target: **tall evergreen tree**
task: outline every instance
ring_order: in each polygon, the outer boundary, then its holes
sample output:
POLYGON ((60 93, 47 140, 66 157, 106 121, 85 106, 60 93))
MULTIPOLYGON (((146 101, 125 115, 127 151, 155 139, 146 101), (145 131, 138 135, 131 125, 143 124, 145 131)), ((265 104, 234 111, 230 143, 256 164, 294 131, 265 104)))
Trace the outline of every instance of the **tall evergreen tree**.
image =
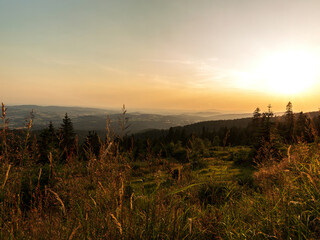
POLYGON ((295 119, 293 111, 292 104, 293 103, 289 102, 286 107, 285 120, 285 137, 287 142, 289 143, 293 143, 294 139, 295 120, 295 119))
POLYGON ((68 156, 73 150, 75 142, 75 133, 73 128, 73 124, 71 120, 66 113, 60 128, 61 140, 60 146, 61 148, 67 155, 68 156))
POLYGON ((265 141, 269 142, 271 138, 271 134, 272 120, 271 120, 274 115, 272 109, 271 105, 269 103, 268 107, 268 111, 263 113, 262 122, 262 135, 265 140, 265 141))
POLYGON ((262 135, 262 126, 261 128, 262 120, 262 115, 258 106, 253 113, 252 122, 251 126, 250 124, 250 129, 252 136, 252 145, 253 145, 257 148, 258 148, 260 144, 259 143, 261 139, 262 135))
POLYGON ((258 106, 253 113, 253 124, 255 125, 259 125, 259 123, 261 119, 261 115, 262 115, 260 111, 260 109, 258 106))

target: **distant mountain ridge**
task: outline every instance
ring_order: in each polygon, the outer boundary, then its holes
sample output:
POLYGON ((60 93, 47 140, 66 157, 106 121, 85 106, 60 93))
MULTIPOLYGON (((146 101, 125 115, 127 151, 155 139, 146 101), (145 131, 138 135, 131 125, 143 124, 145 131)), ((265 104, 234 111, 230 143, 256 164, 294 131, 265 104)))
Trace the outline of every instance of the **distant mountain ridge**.
MULTIPOLYGON (((49 122, 52 121, 55 127, 59 127, 66 112, 74 124, 75 131, 105 131, 107 117, 109 116, 111 123, 111 125, 115 131, 119 131, 119 127, 118 122, 122 115, 119 107, 119 111, 106 109, 79 107, 49 106, 27 105, 20 105, 16 106, 7 106, 7 116, 9 119, 9 128, 21 128, 25 126, 27 120, 30 116, 30 112, 33 110, 34 119, 33 124, 33 130, 39 130, 48 126, 49 122)), ((171 114, 167 115, 163 114, 152 114, 128 111, 126 115, 129 124, 128 133, 132 134, 140 132, 144 132, 151 129, 168 129, 171 127, 185 126, 186 129, 200 129, 204 126, 208 127, 209 129, 224 126, 230 127, 235 126, 244 126, 252 115, 252 113, 239 113, 237 114, 223 113, 216 111, 212 111, 178 114, 171 114)), ((313 117, 320 113, 318 111, 306 113, 313 117)))
MULTIPOLYGON (((203 121, 189 124, 182 126, 176 126, 172 128, 173 132, 177 130, 184 133, 188 135, 192 134, 199 135, 203 132, 203 130, 211 132, 217 131, 221 128, 226 128, 230 129, 234 127, 237 128, 246 128, 252 120, 252 114, 249 115, 251 116, 235 119, 211 120, 207 121, 203 121)), ((163 130, 154 129, 150 129, 135 135, 136 138, 148 138, 155 139, 166 136, 169 133, 169 129, 163 130)), ((273 121, 284 121, 285 119, 284 113, 276 113, 273 121)), ((319 116, 320 112, 318 111, 314 111, 312 112, 308 112, 304 113, 311 119, 319 116)), ((299 113, 294 113, 297 118, 299 113)), ((239 114, 243 116, 246 116, 246 114, 239 114)), ((229 117, 231 115, 225 114, 229 117)), ((218 115, 221 116, 223 115, 218 115)))
MULTIPOLYGON (((94 130, 99 131, 104 131, 106 128, 106 120, 108 115, 112 126, 117 132, 118 128, 118 121, 121 116, 121 110, 119 107, 119 111, 106 109, 79 107, 49 106, 27 105, 19 105, 15 106, 7 106, 7 116, 9 119, 9 128, 20 128, 25 127, 26 119, 30 118, 30 113, 33 109, 34 122, 33 120, 33 130, 39 130, 45 128, 51 120, 55 126, 59 127, 66 112, 72 120, 75 130, 84 131, 90 131, 94 130)), ((205 112, 182 114, 152 114, 136 112, 130 113, 130 111, 125 115, 129 120, 129 133, 135 133, 147 130, 148 129, 169 129, 170 127, 181 126, 204 121, 213 120, 243 118, 252 114, 225 114, 218 112, 205 112)))

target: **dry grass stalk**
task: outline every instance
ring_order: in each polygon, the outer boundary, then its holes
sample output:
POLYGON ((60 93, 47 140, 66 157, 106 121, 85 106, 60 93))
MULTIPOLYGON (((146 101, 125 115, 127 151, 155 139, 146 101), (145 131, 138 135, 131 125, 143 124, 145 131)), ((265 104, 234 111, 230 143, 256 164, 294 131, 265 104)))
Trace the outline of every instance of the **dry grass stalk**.
POLYGON ((40 168, 38 179, 38 184, 39 184, 42 172, 42 168, 40 168))
POLYGON ((105 158, 105 157, 108 153, 112 145, 112 142, 110 142, 107 148, 104 152, 101 157, 102 159, 105 158))
POLYGON ((189 222, 189 232, 190 236, 192 232, 192 222, 193 222, 192 218, 188 218, 189 222))
POLYGON ((50 171, 52 175, 55 175, 53 161, 53 157, 51 152, 50 152, 48 157, 50 164, 50 171))
POLYGON ((107 144, 111 142, 111 137, 110 122, 110 118, 108 114, 106 122, 106 134, 107 132, 106 140, 107 144))
POLYGON ((50 189, 48 189, 51 193, 55 195, 56 198, 60 203, 62 207, 62 210, 65 216, 66 213, 65 206, 63 202, 57 193, 53 191, 50 189))
POLYGON ((314 180, 312 176, 308 173, 306 172, 302 172, 301 175, 306 175, 309 180, 317 191, 319 194, 320 192, 317 185, 314 180))
POLYGON ((132 193, 130 197, 130 209, 133 210, 133 201, 134 193, 132 193))
POLYGON ((119 229, 120 234, 122 235, 123 231, 122 230, 122 225, 121 224, 113 214, 110 214, 116 224, 118 229, 119 229))
POLYGON ((124 191, 124 186, 122 174, 120 174, 121 184, 121 186, 119 190, 119 203, 120 211, 122 210, 122 206, 124 191))
POLYGON ((100 181, 98 181, 98 183, 102 189, 105 194, 107 194, 107 192, 100 181))
POLYGON ((32 111, 30 113, 30 118, 27 124, 27 130, 26 143, 30 135, 30 131, 32 127, 33 119, 34 115, 33 112, 33 108, 32 111))
POLYGON ((33 113, 33 109, 30 113, 30 118, 28 123, 27 124, 26 138, 25 141, 23 152, 23 161, 25 160, 27 153, 28 142, 30 137, 31 128, 32 126, 32 122, 34 117, 33 113))
POLYGON ((91 195, 90 197, 93 202, 96 208, 97 206, 97 204, 95 200, 94 201, 94 197, 93 199, 91 195))
POLYGON ((11 164, 9 164, 8 169, 6 173, 5 181, 4 182, 2 186, 2 188, 3 190, 8 179, 9 173, 11 168, 11 164))
POLYGON ((288 161, 290 164, 291 160, 291 154, 290 156, 291 144, 288 148, 287 154, 288 158, 288 161))
POLYGON ((6 109, 4 104, 2 101, 2 114, 1 118, 3 122, 2 135, 3 144, 4 148, 4 153, 6 157, 7 155, 7 148, 6 133, 6 127, 7 123, 6 118, 6 109))
POLYGON ((2 101, 2 118, 5 118, 6 114, 6 109, 4 104, 2 101))
POLYGON ((72 232, 68 239, 68 240, 72 240, 72 239, 76 232, 81 226, 81 222, 79 222, 79 224, 72 232))

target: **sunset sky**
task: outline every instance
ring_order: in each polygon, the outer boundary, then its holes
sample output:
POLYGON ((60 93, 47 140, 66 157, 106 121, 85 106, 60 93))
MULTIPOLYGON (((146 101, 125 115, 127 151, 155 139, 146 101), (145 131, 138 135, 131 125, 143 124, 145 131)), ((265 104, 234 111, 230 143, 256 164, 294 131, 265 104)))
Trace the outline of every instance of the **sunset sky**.
POLYGON ((252 112, 258 105, 264 110, 270 102, 275 111, 284 111, 287 102, 292 100, 295 111, 319 110, 320 104, 320 0, 103 0, 0 0, 0 100, 9 105, 25 104, 83 106, 107 108, 120 108, 124 102, 128 109, 212 110, 243 112, 252 112))

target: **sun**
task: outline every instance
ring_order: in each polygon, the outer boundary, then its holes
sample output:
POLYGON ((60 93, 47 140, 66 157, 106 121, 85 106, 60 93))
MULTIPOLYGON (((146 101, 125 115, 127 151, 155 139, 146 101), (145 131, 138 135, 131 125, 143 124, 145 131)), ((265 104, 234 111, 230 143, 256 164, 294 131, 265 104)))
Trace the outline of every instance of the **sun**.
POLYGON ((258 68, 258 74, 262 81, 266 87, 275 92, 279 94, 296 94, 307 91, 309 89, 315 84, 317 79, 319 75, 319 58, 312 54, 307 52, 301 51, 289 51, 277 53, 270 55, 263 60, 258 68))

